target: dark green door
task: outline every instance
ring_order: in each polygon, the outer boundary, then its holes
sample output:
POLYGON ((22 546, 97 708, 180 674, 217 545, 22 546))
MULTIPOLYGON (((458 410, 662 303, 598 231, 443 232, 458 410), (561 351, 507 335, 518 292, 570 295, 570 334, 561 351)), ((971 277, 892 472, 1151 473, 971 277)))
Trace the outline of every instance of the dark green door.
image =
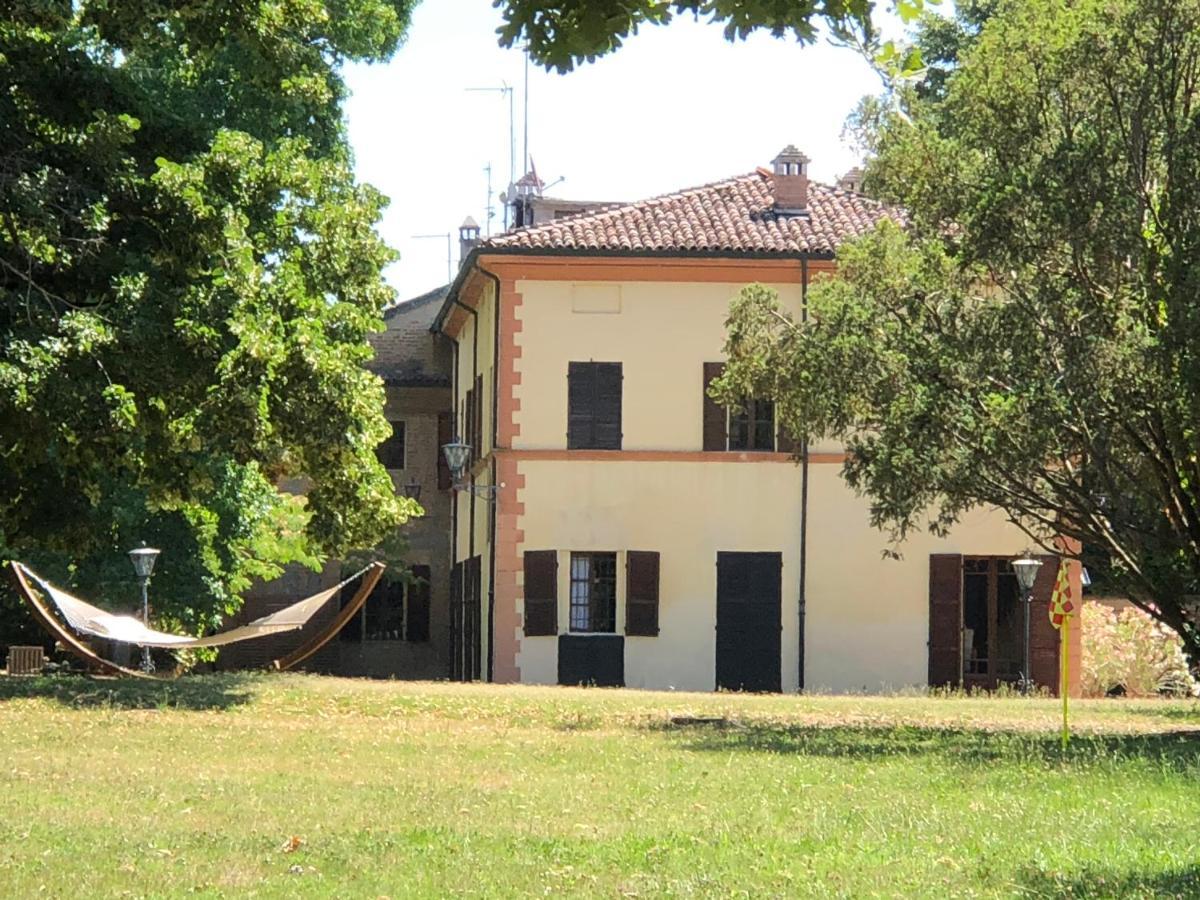
POLYGON ((720 689, 761 692, 777 692, 781 690, 781 581, 782 559, 780 553, 762 552, 718 552, 717 561, 716 688, 720 689))

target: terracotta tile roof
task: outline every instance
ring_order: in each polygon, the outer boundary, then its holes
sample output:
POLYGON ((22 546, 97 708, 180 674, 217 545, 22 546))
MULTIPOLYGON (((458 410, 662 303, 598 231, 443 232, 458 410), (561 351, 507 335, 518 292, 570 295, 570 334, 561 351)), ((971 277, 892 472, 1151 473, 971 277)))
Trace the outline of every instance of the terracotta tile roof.
POLYGON ((841 242, 863 234, 885 217, 904 222, 902 212, 855 193, 813 182, 809 186, 808 215, 786 215, 775 213, 771 173, 761 168, 750 174, 646 200, 584 213, 490 238, 480 245, 481 249, 510 250, 640 252, 659 254, 675 252, 778 254, 833 254, 841 242))

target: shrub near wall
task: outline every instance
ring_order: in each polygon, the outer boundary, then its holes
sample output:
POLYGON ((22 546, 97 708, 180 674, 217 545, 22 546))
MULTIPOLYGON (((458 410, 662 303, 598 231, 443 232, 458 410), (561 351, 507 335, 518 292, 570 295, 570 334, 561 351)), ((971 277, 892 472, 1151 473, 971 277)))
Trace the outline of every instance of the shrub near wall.
POLYGON ((1128 696, 1151 696, 1163 693, 1196 695, 1198 686, 1189 673, 1178 636, 1137 608, 1130 607, 1117 611, 1097 601, 1084 601, 1082 608, 1082 690, 1086 696, 1102 696, 1121 689, 1128 696))

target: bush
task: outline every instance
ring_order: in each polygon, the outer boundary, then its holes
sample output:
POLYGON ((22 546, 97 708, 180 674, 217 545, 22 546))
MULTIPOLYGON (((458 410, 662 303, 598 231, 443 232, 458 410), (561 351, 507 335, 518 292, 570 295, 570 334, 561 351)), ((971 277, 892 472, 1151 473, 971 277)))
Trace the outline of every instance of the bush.
POLYGON ((1119 689, 1129 696, 1151 696, 1163 693, 1197 695, 1199 687, 1190 675, 1178 636, 1137 608, 1129 607, 1118 612, 1096 601, 1084 601, 1082 608, 1082 658, 1081 683, 1084 696, 1102 696, 1119 689))

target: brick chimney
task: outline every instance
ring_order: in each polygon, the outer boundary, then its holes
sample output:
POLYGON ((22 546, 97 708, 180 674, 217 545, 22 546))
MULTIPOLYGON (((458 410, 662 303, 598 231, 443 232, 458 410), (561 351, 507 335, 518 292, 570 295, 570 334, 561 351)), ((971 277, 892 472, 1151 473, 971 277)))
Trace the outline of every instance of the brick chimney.
POLYGON ((459 230, 460 244, 460 261, 465 260, 473 248, 479 243, 480 237, 480 227, 472 217, 468 216, 460 226, 459 230))
POLYGON ((773 188, 775 200, 775 209, 778 213, 795 215, 808 213, 808 183, 807 166, 810 159, 792 145, 787 145, 773 161, 773 188))
POLYGON ((860 167, 854 167, 842 176, 837 183, 838 188, 844 191, 857 193, 861 193, 864 174, 860 167))

